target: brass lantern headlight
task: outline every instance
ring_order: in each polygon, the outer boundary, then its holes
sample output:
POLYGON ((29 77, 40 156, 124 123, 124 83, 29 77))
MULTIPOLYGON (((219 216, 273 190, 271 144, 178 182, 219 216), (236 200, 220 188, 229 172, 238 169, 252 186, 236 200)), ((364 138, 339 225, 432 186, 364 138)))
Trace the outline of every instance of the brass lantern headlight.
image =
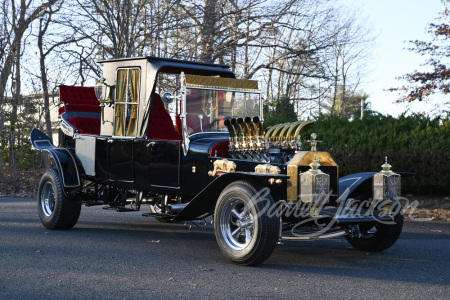
POLYGON ((310 215, 317 216, 319 212, 318 213, 318 208, 322 205, 328 203, 328 198, 330 187, 330 178, 329 174, 324 173, 319 169, 320 165, 317 160, 317 156, 314 154, 314 161, 310 165, 311 169, 306 172, 300 174, 300 179, 301 189, 300 193, 301 201, 307 203, 311 203, 310 215))
POLYGON ((111 107, 112 103, 110 99, 110 91, 111 87, 107 85, 104 81, 105 81, 105 78, 100 78, 102 79, 99 79, 97 84, 95 88, 94 87, 95 93, 95 94, 100 103, 101 111, 101 121, 103 125, 105 123, 104 118, 104 110, 105 104, 107 104, 111 107))
POLYGON ((382 170, 378 173, 373 176, 373 201, 393 200, 397 200, 401 195, 401 175, 393 172, 391 169, 391 165, 387 163, 387 156, 386 159, 385 164, 382 165, 382 170))
POLYGON ((95 87, 95 94, 100 103, 104 106, 105 104, 110 102, 110 85, 109 87, 106 83, 105 85, 105 78, 100 78, 102 79, 99 79, 97 84, 95 87))

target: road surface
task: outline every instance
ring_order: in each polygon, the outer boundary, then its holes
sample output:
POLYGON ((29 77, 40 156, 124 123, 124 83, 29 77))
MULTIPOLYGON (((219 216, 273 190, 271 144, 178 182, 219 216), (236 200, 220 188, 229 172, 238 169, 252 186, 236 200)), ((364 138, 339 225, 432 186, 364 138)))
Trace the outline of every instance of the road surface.
POLYGON ((450 223, 407 221, 400 239, 393 247, 381 253, 367 253, 353 250, 344 238, 307 242, 287 242, 277 247, 270 258, 260 267, 242 267, 231 264, 222 255, 216 243, 212 225, 187 230, 183 224, 163 224, 140 215, 149 210, 144 206, 141 212, 129 212, 119 213, 99 207, 83 207, 78 224, 71 231, 47 231, 39 221, 35 200, 30 198, 12 198, 0 197, 0 299, 194 299, 247 299, 251 298, 316 299, 450 299, 450 223))

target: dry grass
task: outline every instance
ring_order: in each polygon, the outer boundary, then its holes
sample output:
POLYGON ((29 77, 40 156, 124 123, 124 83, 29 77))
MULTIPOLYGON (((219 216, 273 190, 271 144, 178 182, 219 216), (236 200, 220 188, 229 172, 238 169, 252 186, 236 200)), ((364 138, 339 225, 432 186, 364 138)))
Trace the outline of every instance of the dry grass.
POLYGON ((406 218, 411 219, 435 220, 446 221, 450 221, 450 200, 448 196, 447 197, 443 196, 439 197, 435 196, 424 196, 406 195, 405 197, 408 201, 409 205, 406 205, 404 208, 406 218))
POLYGON ((38 169, 23 171, 18 172, 14 177, 11 173, 1 174, 0 181, 0 196, 21 197, 36 197, 37 190, 39 183, 41 177, 45 170, 43 167, 38 169))

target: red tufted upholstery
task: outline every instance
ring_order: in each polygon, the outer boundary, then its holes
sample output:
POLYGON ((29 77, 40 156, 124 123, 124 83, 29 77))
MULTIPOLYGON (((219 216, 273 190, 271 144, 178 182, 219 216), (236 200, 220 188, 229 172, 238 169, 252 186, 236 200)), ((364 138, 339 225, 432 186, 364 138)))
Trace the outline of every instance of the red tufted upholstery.
POLYGON ((182 122, 180 116, 180 115, 179 113, 176 117, 176 125, 177 133, 181 138, 182 134, 182 122))
POLYGON ((99 118, 83 117, 72 117, 67 120, 71 123, 71 124, 77 128, 80 133, 99 135, 100 133, 100 127, 101 123, 99 118))
POLYGON ((216 156, 216 150, 217 152, 217 157, 221 157, 228 158, 230 157, 228 153, 229 143, 228 139, 224 141, 222 141, 216 144, 212 147, 210 152, 210 156, 216 156))
POLYGON ((99 113, 101 112, 99 102, 96 97, 94 88, 92 87, 71 86, 61 85, 60 88, 60 101, 65 102, 65 107, 59 108, 59 114, 62 114, 67 108, 67 111, 94 112, 99 113))
POLYGON ((162 101, 159 95, 155 93, 153 104, 149 127, 148 129, 147 138, 152 139, 175 140, 181 140, 181 138, 175 130, 174 127, 173 122, 169 114, 166 110, 162 101))

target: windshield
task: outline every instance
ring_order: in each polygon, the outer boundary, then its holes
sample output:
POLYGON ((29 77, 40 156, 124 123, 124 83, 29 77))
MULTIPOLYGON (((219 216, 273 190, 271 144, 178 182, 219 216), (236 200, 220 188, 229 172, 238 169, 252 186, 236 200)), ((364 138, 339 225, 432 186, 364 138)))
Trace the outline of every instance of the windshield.
POLYGON ((229 90, 217 89, 191 88, 189 86, 186 90, 186 119, 187 129, 189 134, 207 131, 227 130, 223 122, 227 118, 248 117, 261 116, 261 101, 259 92, 253 92, 229 90))

